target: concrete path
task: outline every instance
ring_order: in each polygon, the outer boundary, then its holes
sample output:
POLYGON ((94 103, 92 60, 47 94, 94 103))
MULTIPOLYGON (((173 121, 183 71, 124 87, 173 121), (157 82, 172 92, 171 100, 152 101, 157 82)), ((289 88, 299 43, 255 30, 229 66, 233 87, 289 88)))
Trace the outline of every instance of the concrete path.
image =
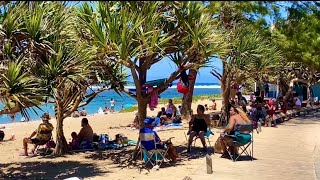
POLYGON ((268 179, 295 180, 307 180, 320 179, 320 120, 316 117, 307 117, 296 118, 279 125, 279 128, 263 128, 261 134, 254 133, 254 157, 257 159, 253 161, 247 160, 234 162, 228 159, 220 158, 220 154, 212 155, 213 165, 213 174, 206 174, 205 158, 203 160, 203 164, 188 175, 192 180, 221 179, 226 180, 257 179, 261 180, 268 179))

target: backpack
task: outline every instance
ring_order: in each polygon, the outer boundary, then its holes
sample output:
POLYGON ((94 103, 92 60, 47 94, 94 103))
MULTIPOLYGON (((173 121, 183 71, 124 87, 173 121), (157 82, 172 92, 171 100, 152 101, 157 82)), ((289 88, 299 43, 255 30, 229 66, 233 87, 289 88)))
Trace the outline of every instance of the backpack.
POLYGON ((3 140, 5 136, 5 135, 4 131, 1 131, 0 129, 0 141, 4 141, 3 140))
POLYGON ((109 141, 109 136, 106 134, 101 134, 100 133, 98 142, 105 144, 106 143, 109 141))

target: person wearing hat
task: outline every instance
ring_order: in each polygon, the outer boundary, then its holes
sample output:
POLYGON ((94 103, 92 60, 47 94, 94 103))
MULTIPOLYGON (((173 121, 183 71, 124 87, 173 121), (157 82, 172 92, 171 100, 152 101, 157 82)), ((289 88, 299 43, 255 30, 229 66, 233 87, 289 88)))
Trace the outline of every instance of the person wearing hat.
POLYGON ((50 117, 49 113, 44 113, 41 117, 43 122, 38 126, 38 127, 30 136, 23 139, 23 145, 24 151, 23 156, 28 156, 28 151, 27 153, 28 145, 29 144, 34 144, 34 149, 32 150, 32 154, 33 153, 36 147, 36 146, 45 144, 46 143, 51 140, 52 134, 53 129, 54 129, 52 124, 50 122, 49 124, 50 117), (32 137, 37 136, 34 138, 32 137))
MULTIPOLYGON (((160 140, 160 138, 157 133, 153 130, 155 118, 147 117, 144 121, 144 126, 141 130, 140 128, 140 133, 154 133, 155 136, 156 146, 157 149, 165 149, 167 145, 168 151, 168 158, 169 158, 173 161, 171 162, 176 162, 179 160, 181 160, 178 156, 174 147, 170 140, 164 141, 164 142, 160 140)), ((152 141, 141 141, 142 144, 147 151, 149 151, 155 149, 154 140, 150 140, 152 141)))

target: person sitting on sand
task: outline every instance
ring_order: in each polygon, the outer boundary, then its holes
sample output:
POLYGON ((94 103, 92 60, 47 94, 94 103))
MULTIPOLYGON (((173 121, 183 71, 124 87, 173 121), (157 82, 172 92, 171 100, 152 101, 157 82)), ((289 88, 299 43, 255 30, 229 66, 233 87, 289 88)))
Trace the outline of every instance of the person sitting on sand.
POLYGON ((207 148, 205 140, 204 135, 207 131, 207 130, 210 125, 210 116, 206 114, 204 114, 205 110, 205 107, 202 105, 198 105, 197 110, 197 114, 193 115, 190 122, 189 123, 189 133, 188 148, 187 152, 190 152, 191 143, 193 142, 193 138, 197 135, 198 135, 202 143, 203 147, 203 151, 207 151, 207 148))
POLYGON ((217 105, 214 98, 213 100, 212 98, 212 104, 213 105, 209 106, 209 110, 216 110, 217 109, 217 105))
POLYGON ((177 110, 176 111, 176 116, 181 116, 181 111, 182 107, 183 106, 179 105, 177 110))
POLYGON ((177 109, 175 105, 173 103, 172 99, 170 99, 169 98, 167 108, 166 110, 166 114, 167 118, 172 119, 174 119, 174 117, 176 113, 176 109, 177 109))
POLYGON ((87 146, 91 145, 91 144, 93 141, 93 136, 94 134, 92 129, 88 122, 88 119, 87 118, 83 118, 81 122, 81 125, 82 127, 79 133, 78 134, 78 138, 80 146, 80 147, 87 146))
POLYGON ((158 112, 157 117, 160 118, 161 122, 161 124, 162 124, 166 123, 164 122, 167 121, 167 116, 164 106, 163 108, 162 106, 161 111, 158 112))
POLYGON ((78 110, 77 110, 72 113, 72 117, 75 118, 80 117, 80 114, 78 110))
POLYGON ((125 127, 136 128, 140 128, 139 127, 138 113, 138 111, 136 114, 135 112, 135 117, 133 123, 126 126, 122 126, 125 127))
POLYGON ((208 111, 209 109, 207 104, 205 104, 204 107, 205 107, 205 111, 208 111))
POLYGON ((79 142, 78 136, 76 132, 72 132, 71 134, 72 140, 69 144, 70 148, 73 150, 78 150, 80 145, 79 142))
POLYGON ((87 116, 87 112, 84 107, 80 113, 80 116, 87 116))
POLYGON ((109 107, 106 105, 103 111, 105 113, 107 113, 109 111, 109 107))
POLYGON ((32 151, 33 154, 37 145, 41 145, 46 143, 46 142, 50 141, 51 137, 52 137, 53 125, 50 123, 49 122, 50 117, 48 113, 44 113, 41 117, 43 122, 39 125, 37 130, 36 130, 28 137, 23 139, 24 156, 28 156, 27 148, 28 144, 34 144, 35 146, 33 150, 32 151), (31 138, 35 136, 37 137, 35 138, 31 138))
POLYGON ((141 141, 141 143, 146 150, 148 151, 152 150, 156 147, 158 149, 163 149, 168 148, 168 154, 167 152, 168 158, 169 158, 173 161, 171 162, 176 162, 179 160, 181 160, 178 156, 176 152, 176 150, 171 141, 172 140, 162 141, 161 141, 158 135, 153 129, 153 123, 155 119, 153 118, 146 118, 144 121, 144 126, 141 130, 140 128, 140 133, 153 133, 155 138, 156 144, 156 146, 155 147, 154 140, 148 141, 141 141))

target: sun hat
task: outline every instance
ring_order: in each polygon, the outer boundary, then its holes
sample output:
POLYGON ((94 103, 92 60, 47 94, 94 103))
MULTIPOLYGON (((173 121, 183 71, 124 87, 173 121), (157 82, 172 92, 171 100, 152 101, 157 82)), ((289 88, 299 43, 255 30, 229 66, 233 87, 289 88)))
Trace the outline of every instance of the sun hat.
POLYGON ((41 116, 42 120, 50 120, 51 119, 49 113, 45 113, 41 116))
POLYGON ((150 117, 146 117, 144 120, 145 125, 148 125, 153 124, 153 123, 155 119, 150 117))

